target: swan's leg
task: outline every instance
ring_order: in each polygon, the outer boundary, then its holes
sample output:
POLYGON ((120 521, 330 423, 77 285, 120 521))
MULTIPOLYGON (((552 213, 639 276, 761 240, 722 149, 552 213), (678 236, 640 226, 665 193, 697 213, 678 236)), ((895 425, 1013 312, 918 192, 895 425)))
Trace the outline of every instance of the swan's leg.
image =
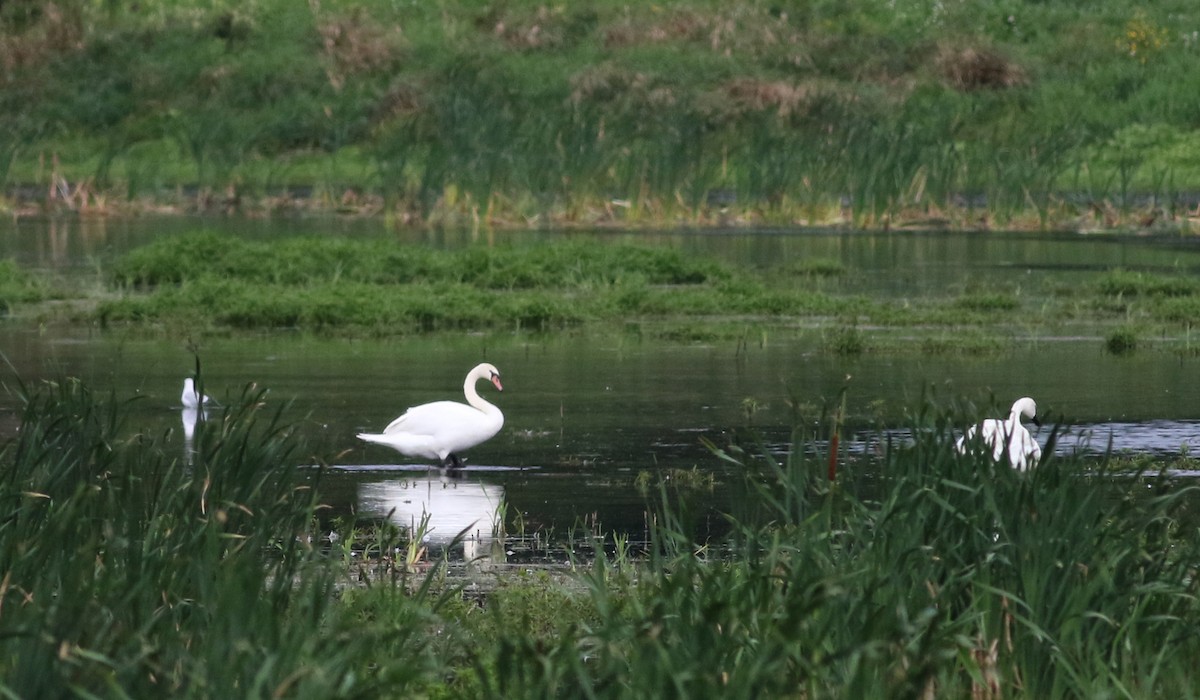
POLYGON ((443 468, 454 470, 459 470, 463 469, 465 465, 458 455, 451 452, 443 462, 443 468))

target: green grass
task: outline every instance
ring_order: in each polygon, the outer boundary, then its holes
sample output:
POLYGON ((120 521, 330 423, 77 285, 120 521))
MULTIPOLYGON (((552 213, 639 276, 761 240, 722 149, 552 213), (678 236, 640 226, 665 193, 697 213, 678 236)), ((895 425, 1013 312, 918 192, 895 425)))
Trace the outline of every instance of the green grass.
POLYGON ((362 642, 338 616, 331 595, 338 574, 306 541, 317 502, 312 481, 297 470, 305 455, 297 436, 261 406, 261 394, 249 394, 199 428, 191 464, 180 462, 175 445, 165 451, 162 438, 132 430, 123 421, 128 408, 69 379, 21 390, 20 432, 0 450, 0 499, 5 505, 0 527, 0 567, 5 571, 0 596, 0 688, 13 697, 88 695, 205 697, 283 692, 331 697, 362 681, 354 677, 354 657, 362 642), (325 626, 325 634, 313 635, 314 623, 325 626))
POLYGON ((0 260, 0 315, 7 315, 12 309, 14 305, 40 302, 50 298, 54 293, 51 287, 41 279, 23 269, 12 260, 0 260))
POLYGON ((297 206, 284 188, 316 188, 301 205, 378 212, 409 222, 511 225, 613 222, 628 225, 691 223, 846 223, 868 227, 934 219, 958 226, 1125 227, 1189 227, 1179 198, 1200 186, 1194 125, 1200 113, 1200 79, 1195 76, 1200 10, 1179 0, 1136 8, 1111 0, 1087 6, 1018 3, 981 13, 974 5, 858 0, 852 3, 676 0, 639 6, 607 0, 582 6, 450 1, 434 6, 337 0, 307 6, 275 0, 235 7, 160 0, 129 6, 32 1, 0 10, 0 116, 8 127, 0 137, 0 182, 87 185, 57 206, 121 210, 151 200, 183 207, 269 209, 297 206), (958 197, 985 195, 982 213, 958 197))
POLYGON ((118 331, 184 338, 286 329, 339 337, 382 337, 441 332, 624 332, 676 342, 719 342, 812 334, 825 352, 851 356, 862 353, 987 354, 1001 352, 1026 338, 1071 335, 1095 337, 1099 343, 1134 328, 1139 345, 1153 350, 1187 340, 1200 310, 1200 290, 1185 273, 1109 270, 1066 288, 1035 281, 1019 288, 971 289, 945 297, 924 295, 902 298, 860 288, 863 272, 825 263, 734 264, 670 246, 562 239, 551 245, 496 243, 446 251, 388 240, 309 236, 257 241, 202 231, 189 231, 160 239, 96 267, 94 276, 55 277, 0 263, 0 298, 12 324, 85 324, 118 331), (804 273, 809 267, 834 272, 804 273))
POLYGON ((1027 475, 953 449, 954 429, 979 413, 924 405, 911 409, 911 442, 883 441, 880 452, 839 456, 838 482, 827 481, 828 421, 806 422, 817 434, 797 431, 786 459, 715 445, 711 462, 687 473, 690 481, 719 470, 730 493, 727 537, 696 543, 685 524, 693 514, 666 479, 649 499, 653 540, 643 556, 633 557, 616 532, 617 553, 574 562, 573 571, 503 573, 480 593, 455 586, 435 554, 429 573, 412 573, 398 555, 416 535, 384 526, 324 549, 313 540, 321 483, 301 435, 250 391, 198 427, 191 458, 128 422, 128 407, 68 380, 21 388, 20 430, 0 447, 0 569, 0 692, 13 697, 109 696, 534 697, 766 696, 861 697, 1002 695, 1017 698, 1097 697, 1120 687, 1133 697, 1191 697, 1200 643, 1193 629, 1198 610, 1196 486, 1158 473, 1155 461, 1125 456, 1058 457, 1048 444, 1044 463, 1027 475))
POLYGON ((120 298, 101 301, 94 315, 103 324, 167 325, 176 329, 230 328, 241 329, 294 327, 331 332, 405 333, 464 328, 549 330, 595 321, 752 315, 831 314, 871 305, 856 297, 839 298, 809 290, 767 286, 747 272, 667 248, 566 242, 550 246, 474 247, 458 251, 440 251, 391 243, 307 238, 258 243, 208 233, 161 240, 130 253, 115 263, 108 280, 120 298))
POLYGON ((922 352, 983 354, 1001 351, 1013 339, 1033 332, 1111 334, 1119 328, 1137 326, 1143 336, 1169 340, 1184 335, 1197 315, 1195 285, 1180 275, 1111 271, 1068 293, 1039 292, 1036 286, 1015 291, 971 291, 949 298, 895 298, 855 291, 855 271, 821 262, 765 268, 727 263, 670 247, 562 240, 550 245, 494 244, 445 251, 380 239, 298 237, 259 242, 199 230, 161 238, 98 268, 95 281, 54 279, 0 265, 0 295, 14 321, 97 324, 105 328, 187 337, 288 328, 335 336, 389 336, 446 331, 544 332, 586 328, 610 332, 615 324, 630 332, 677 341, 738 340, 775 330, 798 334, 816 328, 829 352, 854 356, 865 350, 895 352, 918 347, 922 352), (851 280, 833 283, 829 275, 851 280))

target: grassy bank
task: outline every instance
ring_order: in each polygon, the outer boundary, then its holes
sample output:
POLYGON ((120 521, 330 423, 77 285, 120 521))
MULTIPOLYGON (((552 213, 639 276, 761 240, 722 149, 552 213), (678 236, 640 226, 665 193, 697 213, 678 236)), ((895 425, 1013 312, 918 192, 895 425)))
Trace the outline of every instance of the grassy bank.
POLYGON ((29 197, 50 207, 109 212, 146 208, 274 210, 315 207, 389 216, 410 223, 671 225, 755 222, 884 226, 918 223, 967 227, 1190 227, 1195 225, 1200 79, 1193 68, 1200 55, 1200 10, 1181 0, 1133 6, 1112 0, 1089 4, 928 2, 883 0, 716 3, 686 0, 641 5, 606 1, 559 6, 528 2, 350 3, 188 3, 163 0, 133 4, 30 0, 0 7, 0 183, 32 186, 7 204, 22 212, 29 197))
POLYGON ((379 528, 370 540, 328 547, 314 525, 321 491, 317 473, 292 466, 314 461, 295 432, 251 392, 199 426, 190 465, 181 463, 175 446, 126 424, 126 408, 70 380, 24 390, 18 429, 0 451, 0 500, 6 504, 0 532, 0 691, 15 697, 109 696, 488 697, 772 696, 849 697, 946 696, 1059 698, 1107 696, 1191 697, 1200 647, 1193 625, 1197 615, 1195 488, 1154 474, 1113 475, 1105 464, 1052 457, 1027 476, 954 451, 950 427, 965 421, 933 406, 913 409, 915 443, 842 460, 836 485, 827 480, 826 442, 797 433, 785 462, 731 450, 713 452, 713 464, 731 461, 740 475, 728 539, 694 543, 676 507, 660 508, 646 559, 600 557, 564 575, 509 572, 491 580, 483 597, 450 586, 438 559, 425 575, 409 571, 389 552, 406 552, 409 533, 379 528), (364 568, 394 574, 361 577, 364 568))
POLYGON ((908 297, 862 292, 862 272, 825 261, 801 261, 763 267, 733 264, 670 247, 563 240, 551 245, 503 245, 446 250, 399 245, 391 241, 300 237, 263 242, 204 232, 164 238, 134 250, 99 270, 100 279, 59 282, 43 279, 12 266, 0 266, 0 300, 16 323, 72 323, 182 338, 260 330, 295 330, 335 336, 391 336, 443 332, 496 332, 621 331, 678 341, 726 339, 744 341, 765 332, 820 332, 824 350, 844 355, 866 352, 981 353, 1001 351, 1015 339, 1087 334, 1101 338, 1118 333, 1132 350, 1139 340, 1184 347, 1200 308, 1200 286, 1184 274, 1109 270, 1081 284, 1036 284, 1023 280, 949 290, 936 296, 908 297))

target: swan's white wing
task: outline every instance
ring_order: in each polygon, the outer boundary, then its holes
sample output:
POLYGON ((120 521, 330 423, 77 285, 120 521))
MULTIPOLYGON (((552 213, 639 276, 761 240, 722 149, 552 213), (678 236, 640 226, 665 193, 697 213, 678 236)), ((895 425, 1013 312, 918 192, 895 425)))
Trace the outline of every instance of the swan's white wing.
POLYGON ((387 445, 409 456, 444 459, 450 454, 466 450, 493 437, 503 427, 503 414, 497 409, 483 411, 461 403, 450 401, 440 401, 414 407, 395 420, 380 434, 359 434, 360 438, 367 441, 387 445))
MULTIPOLYGON (((990 448, 994 461, 1001 461, 1007 454, 1009 465, 1021 471, 1038 464, 1041 454, 1040 446, 1015 415, 1008 420, 996 419, 987 419, 972 427, 955 443, 959 453, 965 453, 968 445, 978 433, 982 444, 990 448)), ((1013 406, 1015 413, 1021 402, 1013 406)))
POLYGON ((459 402, 449 401, 438 401, 413 407, 394 420, 384 429, 383 434, 405 433, 417 435, 437 435, 462 423, 477 420, 483 413, 470 406, 459 402))
POLYGON ((1041 450, 1040 446, 1027 429, 1022 426, 1018 426, 1010 445, 1009 452, 1010 462, 1013 467, 1023 471, 1029 468, 1036 466, 1041 456, 1041 450))
POLYGON ((1008 436, 1006 432, 1006 422, 999 419, 987 419, 981 422, 979 430, 983 443, 991 448, 993 455, 993 459, 998 460, 1002 458, 1006 447, 1008 443, 1008 436))
POLYGON ((436 444, 431 437, 420 435, 415 436, 404 433, 382 434, 375 434, 361 433, 356 436, 365 441, 389 447, 407 456, 433 460, 444 460, 448 452, 444 454, 440 446, 436 444))

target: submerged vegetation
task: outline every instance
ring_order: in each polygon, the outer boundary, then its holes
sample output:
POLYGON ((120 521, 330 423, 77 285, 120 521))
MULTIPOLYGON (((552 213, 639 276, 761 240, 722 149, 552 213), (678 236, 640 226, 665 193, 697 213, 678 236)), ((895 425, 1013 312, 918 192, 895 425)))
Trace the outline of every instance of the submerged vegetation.
POLYGON ((1107 696, 1191 697, 1200 652, 1196 489, 1163 473, 1109 471, 1127 460, 1050 456, 1033 473, 1019 473, 952 448, 958 417, 930 406, 916 408, 911 442, 839 460, 836 482, 828 480, 828 441, 797 431, 786 459, 715 447, 709 470, 726 463, 736 476, 727 536, 697 543, 685 525, 687 499, 650 496, 652 542, 637 558, 613 532, 615 546, 558 574, 513 572, 494 579, 484 592, 458 584, 436 552, 424 574, 406 565, 383 577, 355 574, 404 553, 419 534, 378 528, 379 541, 328 545, 320 521, 320 470, 293 466, 313 461, 300 436, 252 390, 197 427, 195 449, 185 462, 159 438, 127 424, 127 407, 68 380, 23 389, 19 428, 0 450, 0 571, 0 693, 15 697, 103 696, 492 697, 607 697, 721 696, 1070 698, 1107 696))
POLYGON ((403 222, 507 225, 737 223, 1047 227, 1189 227, 1195 219, 1200 81, 1194 67, 1200 52, 1200 10, 1191 2, 1004 3, 982 11, 976 3, 879 0, 596 2, 557 5, 531 2, 259 2, 239 5, 158 0, 136 3, 30 0, 0 5, 0 179, 19 200, 30 191, 48 207, 102 212, 141 207, 271 210, 309 206, 386 215, 403 222))

